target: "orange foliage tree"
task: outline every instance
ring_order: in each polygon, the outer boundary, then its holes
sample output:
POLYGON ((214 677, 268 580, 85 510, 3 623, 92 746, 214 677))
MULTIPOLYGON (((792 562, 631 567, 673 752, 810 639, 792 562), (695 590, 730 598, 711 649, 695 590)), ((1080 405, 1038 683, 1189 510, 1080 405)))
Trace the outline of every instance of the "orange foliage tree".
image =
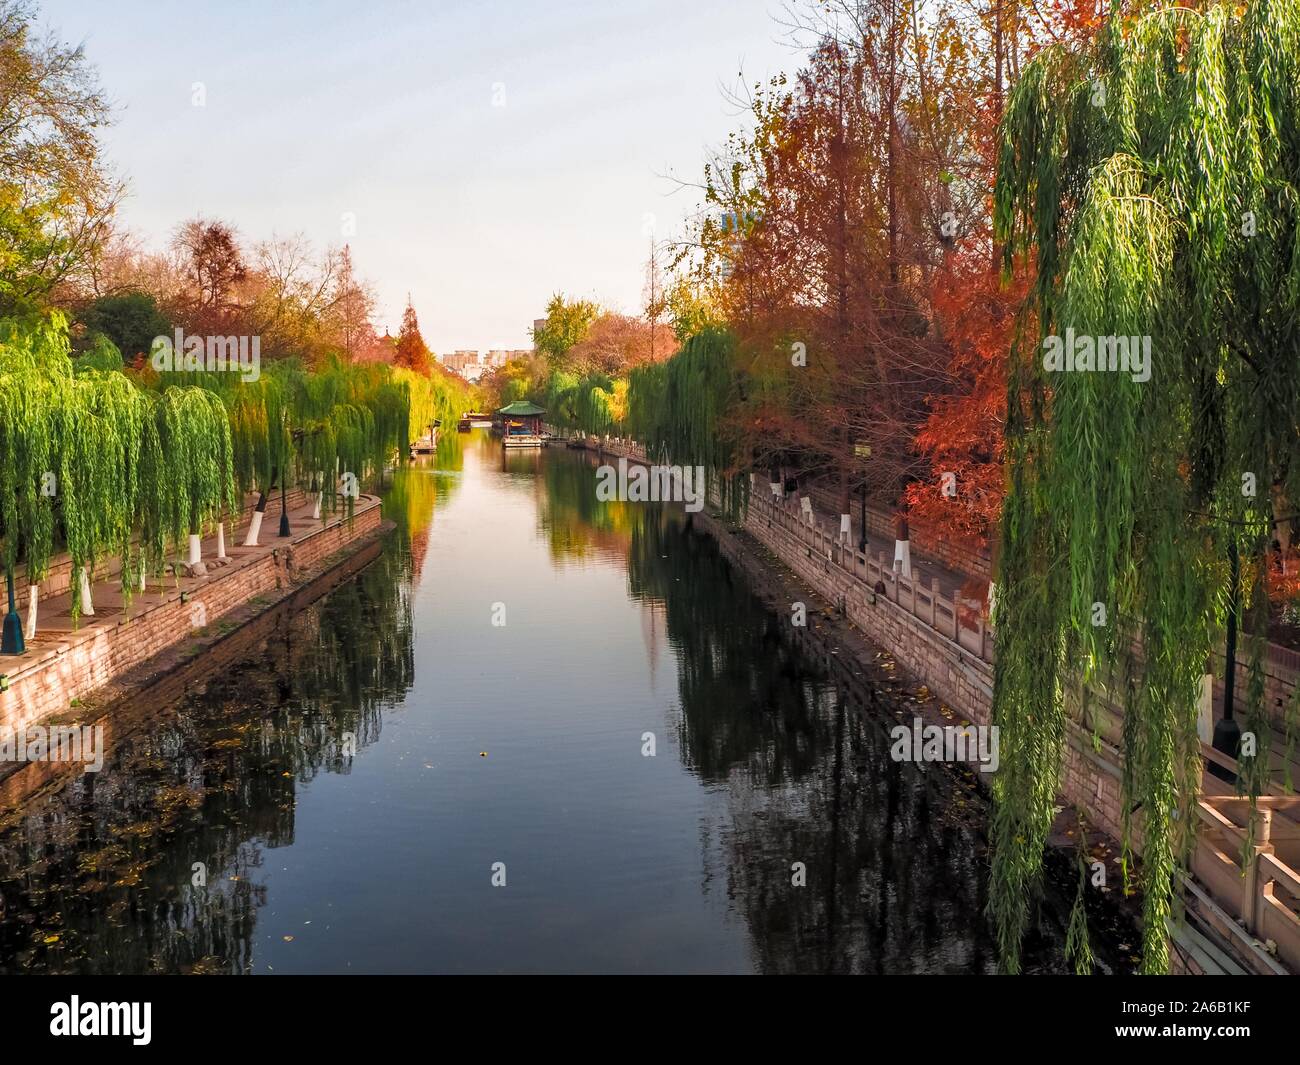
POLYGON ((393 358, 394 365, 405 367, 420 374, 429 375, 433 365, 432 356, 420 332, 417 315, 408 295, 408 302, 403 314, 393 358))

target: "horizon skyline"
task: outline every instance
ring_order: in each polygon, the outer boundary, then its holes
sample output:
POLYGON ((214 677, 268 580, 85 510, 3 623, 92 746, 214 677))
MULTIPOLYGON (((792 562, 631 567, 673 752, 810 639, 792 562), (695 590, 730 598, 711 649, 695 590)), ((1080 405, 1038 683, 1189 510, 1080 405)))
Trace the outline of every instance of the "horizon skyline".
POLYGON ((114 124, 101 132, 106 158, 129 187, 117 218, 146 248, 159 249, 180 222, 199 215, 228 221, 246 243, 301 233, 317 248, 350 244, 359 275, 375 287, 375 330, 395 334, 409 293, 427 343, 433 352, 531 348, 529 330, 555 292, 592 300, 613 311, 638 314, 650 239, 677 238, 699 200, 683 182, 699 181, 706 152, 745 121, 723 94, 743 70, 746 85, 798 67, 801 50, 776 39, 783 31, 765 2, 754 2, 750 19, 677 0, 609 8, 592 0, 575 0, 541 12, 513 1, 485 9, 457 0, 430 9, 400 0, 380 0, 363 10, 291 2, 270 10, 239 1, 220 14, 127 0, 105 27, 101 7, 85 0, 50 0, 40 8, 40 24, 62 40, 82 46, 116 112, 114 124), (184 56, 180 67, 139 62, 149 54, 184 56), (203 85, 203 106, 191 102, 197 84, 203 85))

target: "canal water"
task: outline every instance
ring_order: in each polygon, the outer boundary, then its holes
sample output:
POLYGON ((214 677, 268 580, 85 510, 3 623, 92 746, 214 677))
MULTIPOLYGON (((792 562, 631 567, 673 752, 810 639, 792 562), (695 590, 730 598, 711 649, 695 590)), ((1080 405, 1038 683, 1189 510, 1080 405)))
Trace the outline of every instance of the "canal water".
MULTIPOLYGON (((201 681, 116 744, 103 767, 0 813, 0 972, 387 972, 993 972, 996 953, 982 912, 987 859, 973 804, 949 795, 943 773, 891 761, 886 730, 849 709, 844 693, 785 640, 781 627, 709 541, 668 506, 596 501, 594 469, 584 456, 561 449, 504 455, 499 443, 478 433, 447 440, 437 458, 396 474, 384 504, 397 529, 363 572, 250 645, 240 661, 201 681)), ((1029 970, 1060 967, 1060 940, 1042 932, 1029 944, 1029 970)))

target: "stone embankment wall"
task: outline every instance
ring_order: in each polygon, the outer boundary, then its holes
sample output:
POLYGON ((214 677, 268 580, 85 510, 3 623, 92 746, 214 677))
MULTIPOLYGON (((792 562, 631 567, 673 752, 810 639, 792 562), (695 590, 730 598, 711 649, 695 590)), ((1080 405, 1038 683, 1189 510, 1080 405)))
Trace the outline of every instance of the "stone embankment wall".
MULTIPOLYGON (((65 553, 52 560, 47 575, 38 586, 38 601, 42 602, 69 592, 71 585, 71 560, 65 553)), ((238 521, 226 529, 227 545, 233 546, 241 542, 256 503, 256 495, 250 494, 245 500, 244 509, 238 521)), ((25 610, 29 600, 29 581, 24 567, 20 565, 15 570, 15 591, 20 610, 25 610)), ((273 532, 281 512, 280 492, 276 492, 268 499, 263 526, 273 532)), ((94 580, 98 582, 118 573, 119 559, 106 557, 95 567, 94 580)), ((286 492, 287 509, 291 512, 301 508, 307 500, 307 495, 303 489, 295 487, 286 492)))
MULTIPOLYGON (((991 722, 994 644, 978 603, 943 597, 936 583, 927 588, 895 571, 891 557, 880 551, 874 558, 826 532, 793 506, 773 501, 756 479, 742 528, 794 574, 966 721, 981 725, 991 722)), ((1274 823, 1283 826, 1277 842, 1256 841, 1253 856, 1242 862, 1244 831, 1234 798, 1205 794, 1198 810, 1202 826, 1187 892, 1188 911, 1199 923, 1178 928, 1178 971, 1282 973, 1281 961, 1300 971, 1300 878, 1290 852, 1296 800, 1274 787, 1261 803, 1273 804, 1274 823)), ((1094 826, 1117 841, 1123 834, 1122 777, 1122 692, 1076 685, 1065 698, 1070 715, 1060 780, 1061 803, 1078 805, 1094 826)), ((1265 663, 1266 702, 1277 726, 1283 707, 1295 689, 1298 656, 1272 647, 1265 663)), ((591 442, 607 455, 646 463, 644 452, 634 444, 619 441, 591 442)), ((892 526, 868 510, 868 537, 892 545, 892 526)), ((912 548, 970 573, 976 568, 924 547, 913 526, 912 548)), ((1133 850, 1140 855, 1142 847, 1141 811, 1134 813, 1131 835, 1133 850)), ((1238 658, 1239 693, 1246 690, 1249 667, 1238 658)), ((1220 702, 1221 690, 1207 692, 1220 702)))
POLYGON ((96 689, 189 636, 198 628, 216 623, 228 612, 256 597, 270 593, 303 576, 328 556, 379 528, 382 508, 377 496, 361 496, 351 521, 342 515, 277 544, 269 517, 258 549, 226 545, 234 561, 202 578, 164 578, 161 591, 152 591, 133 600, 130 612, 83 618, 78 628, 55 639, 38 639, 15 667, 0 659, 7 689, 0 692, 0 728, 21 728, 68 712, 74 700, 83 700, 96 689))

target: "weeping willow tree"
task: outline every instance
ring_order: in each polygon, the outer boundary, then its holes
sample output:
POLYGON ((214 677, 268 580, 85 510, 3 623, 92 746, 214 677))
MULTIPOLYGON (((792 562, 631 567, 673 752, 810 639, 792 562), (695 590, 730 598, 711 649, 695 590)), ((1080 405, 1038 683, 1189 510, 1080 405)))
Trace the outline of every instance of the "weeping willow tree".
MULTIPOLYGON (((161 398, 139 388, 120 371, 95 368, 113 365, 113 352, 102 344, 90 366, 70 359, 66 318, 56 313, 0 321, 0 550, 10 588, 20 558, 33 586, 46 578, 54 550, 67 550, 74 572, 93 571, 103 557, 118 556, 123 590, 127 600, 143 565, 160 570, 168 543, 177 543, 234 503, 229 471, 232 445, 224 408, 217 398, 195 388, 172 390, 161 398)), ((81 581, 71 581, 73 618, 84 610, 81 581)))
POLYGON ((669 415, 663 408, 668 372, 666 361, 635 366, 629 371, 628 410, 628 432, 637 440, 645 441, 649 451, 651 441, 659 442, 667 430, 666 421, 669 415))
MULTIPOLYGON (((121 586, 128 605, 141 569, 161 571, 168 542, 167 512, 178 508, 187 487, 177 467, 164 456, 158 409, 151 394, 138 388, 118 370, 89 370, 79 367, 77 380, 70 386, 75 402, 65 405, 60 427, 59 503, 65 543, 75 571, 84 563, 94 569, 100 550, 107 549, 119 557, 121 586)), ((72 584, 74 616, 82 609, 80 581, 72 584)), ((229 448, 221 439, 205 437, 200 444, 205 448, 229 448)))
MULTIPOLYGON (((107 339, 97 338, 87 354, 71 359, 66 319, 57 313, 0 321, 0 548, 11 604, 5 624, 5 649, 22 649, 12 592, 15 568, 22 561, 33 584, 45 578, 54 550, 66 549, 76 573, 111 554, 120 557, 123 594, 129 598, 143 571, 161 572, 168 551, 236 512, 239 494, 256 487, 264 494, 297 480, 336 510, 339 473, 352 473, 360 482, 380 472, 387 462, 408 452, 411 428, 453 419, 469 406, 468 390, 445 376, 426 377, 376 364, 354 365, 330 358, 308 373, 293 359, 266 365, 256 380, 243 380, 240 374, 196 371, 143 374, 139 383, 121 370, 121 356, 107 339)), ((84 608, 80 581, 72 581, 73 616, 84 608)), ((348 491, 343 500, 350 514, 356 496, 348 491)))
POLYGON ((735 365, 735 339, 729 331, 709 327, 690 338, 673 357, 661 364, 639 367, 630 374, 626 408, 629 427, 637 439, 644 440, 648 456, 659 462, 703 466, 710 481, 718 487, 724 507, 734 516, 747 499, 748 478, 739 465, 739 451, 730 418, 741 401, 740 378, 735 365))
POLYGON ((274 485, 278 475, 288 467, 292 453, 291 422, 289 407, 291 384, 282 373, 264 373, 254 382, 228 383, 223 398, 229 413, 236 481, 239 492, 246 493, 257 487, 265 491, 274 485))
POLYGON ((339 474, 352 474, 360 484, 380 474, 388 462, 408 455, 411 439, 436 423, 451 423, 473 404, 468 386, 444 373, 422 374, 377 363, 349 363, 331 356, 307 371, 295 358, 278 360, 262 365, 258 379, 246 382, 238 374, 198 371, 171 372, 158 380, 159 387, 178 384, 196 386, 220 396, 229 414, 236 484, 242 493, 256 488, 262 493, 261 508, 269 491, 278 485, 283 492, 291 482, 319 495, 323 506, 335 511, 340 500, 350 515, 356 496, 339 492, 339 474))
POLYGON ((44 579, 53 549, 55 512, 42 492, 56 455, 58 417, 61 389, 72 375, 65 338, 60 332, 58 320, 0 320, 0 550, 6 577, 8 608, 4 623, 4 651, 14 653, 23 650, 23 636, 14 598, 15 569, 21 556, 25 560, 30 580, 44 579))
POLYGON ((540 391, 539 404, 546 409, 548 422, 570 430, 583 428, 578 424, 577 399, 581 381, 576 373, 552 367, 540 391))
POLYGON ((575 388, 574 401, 575 426, 584 432, 597 436, 617 435, 621 427, 620 413, 616 409, 614 392, 616 385, 615 380, 607 374, 597 372, 583 376, 575 388))
MULTIPOLYGON (((378 472, 398 449, 409 446, 410 391, 390 381, 388 368, 377 364, 351 365, 333 359, 310 374, 299 374, 295 379, 295 403, 292 409, 294 437, 297 443, 299 479, 308 487, 322 493, 323 500, 332 511, 338 500, 338 474, 351 473, 360 483, 378 472)), ((343 493, 344 504, 350 515, 355 500, 353 493, 343 493)))
POLYGON ((164 500, 163 521, 166 532, 176 544, 191 535, 201 534, 224 514, 233 513, 236 507, 233 448, 228 415, 224 404, 217 395, 198 387, 173 387, 164 391, 158 401, 157 415, 162 453, 180 488, 164 500))
MULTIPOLYGON (((1228 613, 1262 609, 1267 543, 1288 524, 1300 500, 1300 11, 1297 0, 1262 0, 1240 8, 1220 4, 1172 7, 1129 18, 1116 9, 1090 52, 1048 48, 1029 65, 1010 97, 1002 126, 994 221, 1007 269, 1024 256, 1037 272, 1010 364, 1001 565, 997 576, 994 720, 1001 728, 1002 764, 996 784, 990 902, 1005 969, 1015 972, 1054 808, 1072 710, 1087 730, 1089 692, 1107 694, 1123 704, 1123 829, 1126 860, 1133 828, 1141 828, 1144 972, 1168 971, 1168 930, 1179 876, 1193 848, 1201 765, 1196 716, 1200 683, 1228 613), (1225 560, 1239 552, 1243 560, 1239 592, 1225 560)), ((1242 786, 1257 795, 1267 771, 1267 752, 1243 759, 1242 786)), ((1251 685, 1247 728, 1266 741, 1261 686, 1251 685)), ((1070 937, 1082 969, 1087 937, 1072 919, 1070 937)), ((1262 655, 1261 629, 1248 637, 1262 655)))
POLYGON ((394 367, 383 371, 391 376, 392 383, 397 387, 405 386, 409 400, 409 423, 400 449, 405 453, 411 439, 419 435, 436 422, 448 427, 459 419, 464 412, 475 408, 471 389, 467 382, 436 367, 430 375, 424 375, 404 367, 394 367))

